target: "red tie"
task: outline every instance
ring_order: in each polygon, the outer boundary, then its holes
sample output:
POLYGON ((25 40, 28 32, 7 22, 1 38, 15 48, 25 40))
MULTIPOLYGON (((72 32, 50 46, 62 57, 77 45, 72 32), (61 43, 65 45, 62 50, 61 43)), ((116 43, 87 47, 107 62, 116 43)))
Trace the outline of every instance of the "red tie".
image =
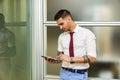
POLYGON ((69 49, 69 53, 70 57, 74 57, 74 53, 73 44, 73 33, 75 32, 70 32, 70 40, 69 49))

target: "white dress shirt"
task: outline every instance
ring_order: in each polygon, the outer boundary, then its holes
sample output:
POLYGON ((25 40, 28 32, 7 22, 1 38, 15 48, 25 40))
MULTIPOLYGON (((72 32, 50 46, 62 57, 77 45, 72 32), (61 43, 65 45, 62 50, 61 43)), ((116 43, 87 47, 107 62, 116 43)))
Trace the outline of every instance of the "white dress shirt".
MULTIPOLYGON (((81 57, 85 55, 89 55, 95 57, 96 57, 96 44, 95 40, 96 38, 94 34, 89 30, 85 28, 81 27, 77 25, 74 30, 73 38, 74 52, 74 57, 81 57)), ((69 49, 70 35, 68 30, 67 32, 63 32, 62 35, 61 33, 58 39, 58 51, 62 52, 67 55, 69 55, 69 49)), ((77 69, 85 69, 89 68, 89 64, 87 63, 74 63, 72 64, 68 62, 62 62, 62 67, 77 69)))

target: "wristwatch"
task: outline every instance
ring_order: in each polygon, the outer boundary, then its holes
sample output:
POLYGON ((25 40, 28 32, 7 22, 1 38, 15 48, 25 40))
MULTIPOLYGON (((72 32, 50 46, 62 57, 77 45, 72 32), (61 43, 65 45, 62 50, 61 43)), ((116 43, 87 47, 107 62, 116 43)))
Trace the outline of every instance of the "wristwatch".
POLYGON ((71 65, 73 62, 74 64, 73 57, 70 57, 70 61, 71 65))

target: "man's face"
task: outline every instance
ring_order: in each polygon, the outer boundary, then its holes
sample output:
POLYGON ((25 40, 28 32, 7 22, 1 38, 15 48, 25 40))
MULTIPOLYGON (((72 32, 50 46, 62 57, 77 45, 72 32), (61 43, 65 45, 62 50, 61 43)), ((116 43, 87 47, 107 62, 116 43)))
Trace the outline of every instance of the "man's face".
POLYGON ((60 29, 66 31, 70 31, 70 28, 69 23, 67 18, 62 19, 64 18, 59 18, 57 21, 58 26, 59 24, 60 29))

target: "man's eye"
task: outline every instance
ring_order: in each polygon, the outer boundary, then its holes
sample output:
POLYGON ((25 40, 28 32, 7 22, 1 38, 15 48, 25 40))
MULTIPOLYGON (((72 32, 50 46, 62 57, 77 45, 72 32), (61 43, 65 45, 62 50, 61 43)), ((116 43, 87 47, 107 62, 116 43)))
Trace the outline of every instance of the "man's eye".
POLYGON ((60 24, 62 27, 63 24, 64 23, 60 24))

